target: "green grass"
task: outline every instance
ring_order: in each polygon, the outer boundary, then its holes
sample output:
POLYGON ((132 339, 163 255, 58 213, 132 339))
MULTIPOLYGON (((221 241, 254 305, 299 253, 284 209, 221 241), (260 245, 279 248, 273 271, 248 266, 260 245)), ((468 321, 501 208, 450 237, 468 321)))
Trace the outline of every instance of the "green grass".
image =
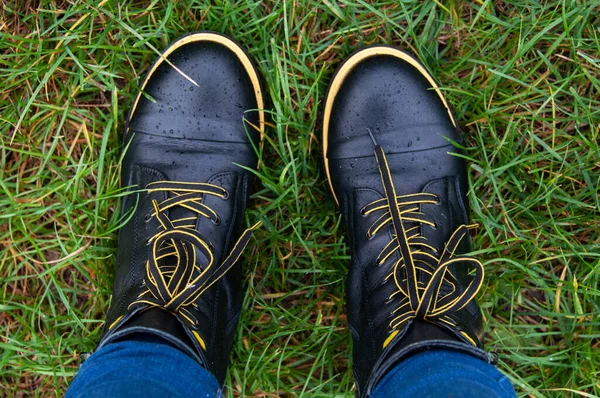
POLYGON ((246 222, 263 221, 246 257, 248 289, 228 383, 228 396, 351 396, 350 343, 344 308, 344 280, 349 259, 343 231, 320 166, 319 108, 336 63, 363 44, 387 43, 415 53, 440 81, 465 131, 465 156, 469 158, 471 215, 480 225, 473 247, 486 264, 486 281, 479 298, 486 320, 487 348, 500 353, 500 369, 510 377, 520 396, 600 396, 600 160, 600 4, 593 0, 417 1, 406 0, 278 1, 188 1, 6 0, 0 13, 0 396, 61 396, 77 370, 77 352, 94 349, 110 299, 117 230, 124 221, 118 215, 121 136, 124 119, 145 70, 163 47, 183 33, 200 29, 217 30, 242 42, 257 63, 267 87, 271 120, 259 181, 246 222))

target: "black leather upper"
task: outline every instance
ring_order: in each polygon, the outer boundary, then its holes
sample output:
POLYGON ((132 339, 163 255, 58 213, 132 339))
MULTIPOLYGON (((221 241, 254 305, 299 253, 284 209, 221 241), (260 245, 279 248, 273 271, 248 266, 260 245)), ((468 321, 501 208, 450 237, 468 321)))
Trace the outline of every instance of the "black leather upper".
MULTIPOLYGON (((141 303, 128 308, 146 288, 144 282, 151 247, 146 242, 161 229, 158 219, 150 216, 153 211, 152 199, 159 203, 171 196, 169 192, 148 192, 144 190, 149 183, 159 181, 199 182, 213 184, 226 189, 228 198, 205 195, 201 201, 218 215, 219 223, 181 207, 175 207, 165 212, 171 220, 197 216, 195 229, 210 243, 215 264, 221 264, 239 237, 244 219, 250 174, 239 166, 255 168, 257 164, 256 148, 259 144, 259 133, 252 125, 259 126, 257 97, 250 77, 237 55, 222 44, 210 41, 193 41, 179 47, 168 56, 168 60, 198 85, 195 85, 166 62, 158 62, 158 68, 146 77, 145 93, 131 114, 125 130, 125 143, 129 145, 122 164, 122 186, 131 186, 131 193, 121 201, 121 214, 135 210, 129 222, 122 227, 119 233, 117 263, 112 304, 108 313, 101 346, 130 333, 145 332, 160 335, 190 354, 215 374, 221 384, 224 380, 231 346, 243 298, 241 261, 196 300, 191 312, 198 321, 198 332, 207 346, 202 348, 186 323, 178 320, 171 314, 156 308, 149 310, 141 303)), ((203 267, 207 259, 197 251, 199 265, 203 267)))
MULTIPOLYGON (((437 226, 419 225, 420 233, 427 238, 429 244, 441 252, 453 232, 462 224, 468 224, 467 182, 463 159, 450 155, 458 150, 447 140, 460 141, 460 135, 439 95, 421 72, 404 60, 391 55, 377 55, 360 61, 345 77, 335 76, 336 84, 343 81, 335 97, 328 127, 328 151, 325 155, 332 186, 346 224, 352 256, 347 283, 347 312, 353 339, 354 373, 359 395, 367 397, 381 377, 402 357, 418 349, 426 349, 437 346, 463 350, 489 360, 489 356, 469 342, 459 331, 466 331, 479 347, 482 328, 480 312, 474 300, 453 316, 461 329, 444 328, 418 319, 407 322, 384 349, 384 343, 392 332, 389 326, 393 311, 398 305, 397 299, 389 297, 398 289, 391 279, 385 280, 391 271, 389 264, 400 258, 398 253, 382 265, 376 263, 377 256, 393 237, 393 226, 389 225, 370 239, 365 235, 380 214, 363 215, 360 210, 367 204, 385 196, 369 130, 385 152, 397 195, 404 195, 425 192, 437 194, 440 204, 421 204, 420 211, 437 226)), ((469 279, 462 267, 451 267, 451 271, 463 283, 469 279)), ((459 246, 458 254, 470 251, 468 237, 459 246)))

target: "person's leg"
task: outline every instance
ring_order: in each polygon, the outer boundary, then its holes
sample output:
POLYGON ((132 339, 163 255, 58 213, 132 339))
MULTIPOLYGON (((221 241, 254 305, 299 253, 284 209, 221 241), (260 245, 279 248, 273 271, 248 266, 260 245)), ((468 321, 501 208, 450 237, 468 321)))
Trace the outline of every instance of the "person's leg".
POLYGON ((130 193, 121 200, 121 216, 126 222, 120 229, 112 300, 97 351, 84 366, 73 387, 77 392, 109 385, 111 376, 121 380, 112 386, 117 389, 127 387, 120 375, 159 390, 177 388, 164 376, 167 371, 175 377, 192 373, 202 378, 200 385, 188 387, 214 391, 214 381, 205 373, 210 371, 219 386, 223 386, 244 294, 242 281, 243 269, 240 259, 255 226, 243 231, 246 207, 253 174, 249 170, 258 166, 258 150, 264 127, 263 94, 257 72, 248 56, 238 44, 223 35, 209 32, 199 32, 182 37, 165 50, 140 83, 141 91, 134 100, 124 131, 125 152, 121 169, 121 184, 130 188, 130 193), (130 338, 146 334, 165 343, 150 346, 130 338), (182 358, 180 365, 172 362, 173 355, 182 358), (143 383, 156 376, 156 382, 143 383))
MULTIPOLYGON (((353 338, 353 372, 360 397, 368 397, 384 378, 387 382, 380 388, 391 388, 413 369, 404 365, 405 361, 423 358, 421 352, 441 350, 455 354, 452 358, 466 366, 466 359, 491 371, 493 356, 484 351, 481 339, 483 332, 482 317, 475 298, 483 282, 484 270, 481 262, 470 255, 469 231, 474 227, 469 221, 467 192, 469 188, 464 159, 453 143, 461 140, 458 124, 442 92, 424 66, 408 54, 389 46, 374 46, 357 51, 342 64, 331 81, 324 103, 322 137, 325 172, 333 195, 345 222, 352 254, 346 291, 348 319, 353 338)), ((467 385, 467 380, 456 378, 455 383, 467 385)))
POLYGON ((66 394, 66 398, 92 398, 96 397, 133 398, 191 397, 204 398, 221 397, 220 386, 213 374, 204 368, 196 361, 164 340, 154 336, 143 334, 107 345, 93 354, 84 362, 66 394))
POLYGON ((410 398, 414 397, 433 398, 470 398, 475 397, 498 398, 512 398, 516 397, 514 389, 507 377, 500 372, 493 365, 472 356, 458 352, 443 350, 432 350, 416 354, 400 362, 379 382, 372 395, 373 398, 410 398))

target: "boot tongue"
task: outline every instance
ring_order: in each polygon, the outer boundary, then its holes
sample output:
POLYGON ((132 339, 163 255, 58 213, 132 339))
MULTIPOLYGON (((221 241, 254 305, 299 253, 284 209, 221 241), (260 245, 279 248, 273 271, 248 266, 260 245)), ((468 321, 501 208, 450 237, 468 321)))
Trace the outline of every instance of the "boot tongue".
POLYGON ((399 352, 416 343, 427 341, 436 341, 440 340, 445 341, 455 341, 462 342, 459 338, 452 334, 448 331, 441 327, 429 322, 420 320, 414 320, 409 326, 407 331, 403 336, 388 354, 387 357, 393 357, 395 353, 399 352))
MULTIPOLYGON (((191 225, 197 225, 199 215, 192 211, 181 206, 176 206, 168 210, 168 215, 169 219, 173 221, 178 220, 191 218, 185 223, 191 225)), ((196 250, 196 264, 203 268, 208 264, 208 259, 198 250, 196 250)), ((172 266, 176 266, 178 259, 174 256, 169 256, 159 261, 159 265, 172 266)))
POLYGON ((163 339, 199 362, 204 366, 202 359, 198 356, 198 351, 179 320, 173 315, 168 312, 158 308, 151 308, 134 315, 116 330, 112 334, 110 338, 104 344, 121 340, 136 334, 146 334, 159 337, 163 339))

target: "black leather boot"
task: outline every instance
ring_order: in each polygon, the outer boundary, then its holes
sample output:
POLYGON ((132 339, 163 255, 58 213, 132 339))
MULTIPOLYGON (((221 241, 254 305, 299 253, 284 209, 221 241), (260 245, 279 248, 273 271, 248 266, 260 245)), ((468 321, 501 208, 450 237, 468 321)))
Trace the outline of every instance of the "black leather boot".
POLYGON ((347 284, 347 311, 353 342, 354 376, 359 396, 366 397, 386 373, 402 359, 418 351, 438 348, 458 350, 491 362, 492 356, 481 349, 482 324, 480 311, 474 299, 483 281, 484 269, 479 261, 464 254, 470 251, 468 205, 466 194, 468 188, 465 165, 450 141, 460 142, 458 126, 444 97, 432 77, 422 65, 406 53, 386 45, 364 48, 350 56, 339 68, 331 82, 325 101, 322 127, 325 171, 334 197, 346 223, 352 255, 347 284))
POLYGON ((223 383, 243 297, 241 255, 250 238, 252 228, 242 232, 251 174, 240 166, 256 169, 258 148, 264 124, 263 95, 257 72, 243 49, 229 38, 212 32, 199 32, 182 37, 172 44, 152 66, 141 84, 142 91, 133 103, 125 130, 124 142, 128 147, 122 166, 122 186, 131 186, 131 193, 122 200, 121 213, 129 215, 129 220, 119 231, 117 262, 112 303, 99 347, 138 333, 147 333, 162 337, 197 360, 223 383))

